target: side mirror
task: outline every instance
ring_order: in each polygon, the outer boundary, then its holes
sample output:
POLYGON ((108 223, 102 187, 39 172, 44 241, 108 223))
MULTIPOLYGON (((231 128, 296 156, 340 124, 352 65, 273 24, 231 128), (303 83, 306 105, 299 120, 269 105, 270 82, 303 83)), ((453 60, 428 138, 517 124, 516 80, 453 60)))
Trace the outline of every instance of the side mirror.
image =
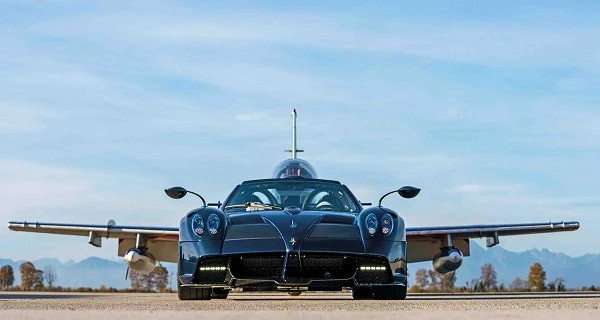
POLYGON ((177 187, 173 187, 164 190, 165 192, 170 198, 175 199, 180 199, 184 197, 187 193, 190 193, 197 196, 198 197, 202 200, 204 207, 206 207, 206 202, 202 196, 192 191, 189 191, 182 187, 176 186, 177 187))
POLYGON ((409 199, 415 197, 420 193, 421 189, 419 188, 414 187, 410 186, 403 186, 403 187, 397 190, 392 191, 385 194, 380 198, 378 206, 381 206, 381 203, 384 198, 389 195, 397 192, 401 197, 409 199))
POLYGON ((400 196, 408 199, 416 197, 420 192, 421 190, 420 188, 416 188, 411 186, 405 186, 397 190, 397 191, 400 196))
POLYGON ((170 198, 175 199, 180 199, 184 197, 187 193, 188 192, 185 188, 177 186, 178 187, 173 187, 164 190, 165 192, 170 198))

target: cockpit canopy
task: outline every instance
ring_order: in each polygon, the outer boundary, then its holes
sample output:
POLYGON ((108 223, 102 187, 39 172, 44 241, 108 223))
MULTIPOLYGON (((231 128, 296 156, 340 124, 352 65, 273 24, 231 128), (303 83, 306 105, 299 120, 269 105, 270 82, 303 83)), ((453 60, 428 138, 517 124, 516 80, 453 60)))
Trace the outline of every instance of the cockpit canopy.
POLYGON ((294 176, 298 176, 311 179, 316 179, 317 175, 316 171, 312 165, 305 160, 297 159, 286 159, 280 163, 276 166, 273 172, 273 178, 277 179, 281 178, 285 178, 294 176))
MULTIPOLYGON (((356 198, 352 194, 347 187, 335 181, 307 179, 298 178, 296 179, 281 179, 249 181, 242 184, 237 188, 229 199, 225 206, 239 205, 251 202, 256 202, 267 205, 285 208, 296 207, 304 211, 331 211, 355 213, 360 211, 356 198)), ((226 209, 227 213, 243 211, 270 210, 266 205, 264 208, 254 207, 226 209)))

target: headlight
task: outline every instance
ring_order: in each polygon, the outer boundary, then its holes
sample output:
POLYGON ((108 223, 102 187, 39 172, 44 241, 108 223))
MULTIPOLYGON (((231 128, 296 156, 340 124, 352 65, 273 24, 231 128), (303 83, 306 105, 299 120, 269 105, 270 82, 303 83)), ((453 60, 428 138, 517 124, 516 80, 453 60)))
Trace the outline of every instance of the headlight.
POLYGON ((204 221, 200 215, 198 214, 197 214, 193 216, 192 221, 192 228, 193 232, 199 236, 200 236, 203 234, 204 230, 204 221))
POLYGON ((385 214, 382 218, 382 233, 385 235, 387 235, 391 233, 393 229, 394 225, 393 224, 393 219, 390 214, 385 214))
POLYGON ((378 225, 377 218, 375 214, 371 213, 366 218, 365 223, 369 234, 373 235, 376 233, 378 225))
POLYGON ((219 217, 215 214, 213 212, 208 218, 208 224, 209 232, 211 235, 215 235, 218 231, 219 225, 220 225, 220 221, 219 217))

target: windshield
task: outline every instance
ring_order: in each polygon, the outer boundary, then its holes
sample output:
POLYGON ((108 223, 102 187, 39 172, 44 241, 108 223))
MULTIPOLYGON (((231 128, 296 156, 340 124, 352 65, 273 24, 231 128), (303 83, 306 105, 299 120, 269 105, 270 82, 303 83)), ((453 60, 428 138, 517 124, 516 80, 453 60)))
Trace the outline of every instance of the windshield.
POLYGON ((246 183, 241 185, 235 192, 225 206, 227 212, 232 212, 266 210, 281 210, 281 208, 293 207, 297 207, 304 211, 333 211, 354 213, 359 211, 358 207, 350 193, 345 187, 339 184, 316 181, 283 180, 268 182, 262 181, 254 183, 246 183), (250 205, 242 206, 249 203, 257 203, 260 205, 250 205))

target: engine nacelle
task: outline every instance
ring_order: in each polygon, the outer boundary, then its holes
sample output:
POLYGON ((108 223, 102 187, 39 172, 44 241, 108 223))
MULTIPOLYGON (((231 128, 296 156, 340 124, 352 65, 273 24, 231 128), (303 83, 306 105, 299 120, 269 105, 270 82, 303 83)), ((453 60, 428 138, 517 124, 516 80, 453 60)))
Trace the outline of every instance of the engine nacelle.
POLYGON ((441 249, 441 252, 436 255, 433 260, 433 266, 436 271, 441 274, 445 274, 456 270, 462 265, 463 259, 463 255, 461 251, 455 248, 446 247, 441 249))
POLYGON ((147 274, 153 271, 155 267, 156 262, 150 253, 142 253, 142 251, 134 248, 127 251, 127 252, 124 256, 124 260, 130 269, 143 274, 147 274))

